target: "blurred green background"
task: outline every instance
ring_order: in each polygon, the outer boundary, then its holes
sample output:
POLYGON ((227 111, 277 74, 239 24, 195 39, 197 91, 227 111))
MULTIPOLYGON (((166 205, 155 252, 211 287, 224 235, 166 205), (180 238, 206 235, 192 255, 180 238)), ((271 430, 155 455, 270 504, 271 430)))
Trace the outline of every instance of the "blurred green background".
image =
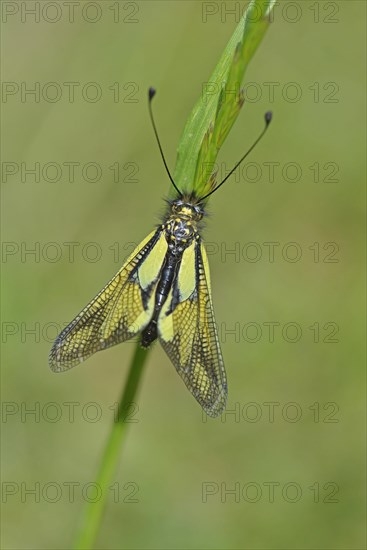
MULTIPOLYGON (((97 544, 97 548, 173 548, 288 549, 364 548, 365 445, 363 343, 365 337, 362 277, 364 262, 362 181, 365 177, 365 79, 365 3, 350 0, 333 2, 285 2, 275 8, 274 21, 247 71, 248 99, 218 159, 229 169, 258 135, 266 109, 275 112, 271 129, 238 175, 212 197, 206 235, 212 276, 213 298, 229 383, 228 414, 207 421, 158 344, 150 354, 118 470, 114 479, 97 544), (266 163, 275 163, 273 182, 266 163), (274 338, 269 338, 269 324, 274 323, 274 338)), ((243 2, 107 2, 76 2, 74 16, 64 2, 40 2, 39 16, 26 14, 36 3, 2 2, 3 129, 3 255, 2 340, 3 344, 2 425, 3 504, 2 543, 3 549, 70 548, 78 529, 85 499, 94 498, 93 482, 134 347, 130 342, 101 353, 64 375, 51 373, 46 359, 54 337, 114 274, 135 242, 139 242, 158 221, 169 186, 147 116, 146 89, 153 84, 158 90, 155 106, 157 123, 170 167, 174 166, 176 146, 186 120, 245 7, 243 2), (39 163, 39 178, 25 171, 39 163), (25 94, 25 89, 35 88, 36 95, 25 94)))

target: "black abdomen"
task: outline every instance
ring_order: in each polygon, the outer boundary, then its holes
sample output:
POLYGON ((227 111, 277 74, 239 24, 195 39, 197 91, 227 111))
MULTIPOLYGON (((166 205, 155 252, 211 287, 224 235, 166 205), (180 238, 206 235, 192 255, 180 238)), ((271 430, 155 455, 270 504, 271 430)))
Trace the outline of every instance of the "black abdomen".
POLYGON ((176 255, 169 251, 166 256, 162 269, 161 275, 157 287, 155 295, 155 305, 153 315, 151 321, 143 331, 142 333, 141 344, 144 348, 148 348, 153 341, 157 338, 157 322, 160 311, 168 295, 172 285, 175 275, 177 272, 181 260, 182 254, 176 255))

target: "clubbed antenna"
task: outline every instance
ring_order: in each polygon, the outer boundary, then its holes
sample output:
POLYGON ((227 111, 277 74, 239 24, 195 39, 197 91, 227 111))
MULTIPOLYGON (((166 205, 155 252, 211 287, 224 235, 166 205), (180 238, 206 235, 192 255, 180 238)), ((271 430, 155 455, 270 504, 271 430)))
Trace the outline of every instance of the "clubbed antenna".
POLYGON ((175 183, 172 177, 165 159, 161 144, 159 139, 158 134, 155 123, 152 110, 152 100, 156 94, 156 90, 152 87, 150 87, 148 93, 149 102, 148 103, 150 116, 153 128, 156 138, 161 155, 166 171, 172 184, 181 198, 182 194, 175 183))

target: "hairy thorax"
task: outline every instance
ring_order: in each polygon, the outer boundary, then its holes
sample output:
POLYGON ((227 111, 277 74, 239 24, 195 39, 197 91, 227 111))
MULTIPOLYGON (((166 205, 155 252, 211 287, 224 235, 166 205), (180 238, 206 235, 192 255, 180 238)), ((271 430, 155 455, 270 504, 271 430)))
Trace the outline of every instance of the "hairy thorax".
POLYGON ((182 253, 184 249, 188 247, 194 239, 199 238, 199 225, 204 213, 203 209, 201 205, 195 204, 183 199, 177 199, 170 203, 170 208, 164 225, 168 246, 172 253, 182 253))

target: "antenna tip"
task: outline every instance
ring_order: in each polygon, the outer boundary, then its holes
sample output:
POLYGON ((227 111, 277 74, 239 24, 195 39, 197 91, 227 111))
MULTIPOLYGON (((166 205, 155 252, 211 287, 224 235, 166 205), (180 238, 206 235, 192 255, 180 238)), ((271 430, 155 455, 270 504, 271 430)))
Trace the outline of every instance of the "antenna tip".
POLYGON ((267 127, 270 123, 272 119, 272 113, 273 112, 269 111, 265 113, 265 118, 264 116, 266 125, 267 127))
POLYGON ((151 101, 155 95, 156 93, 156 92, 155 88, 151 87, 150 86, 148 93, 149 101, 151 101))

